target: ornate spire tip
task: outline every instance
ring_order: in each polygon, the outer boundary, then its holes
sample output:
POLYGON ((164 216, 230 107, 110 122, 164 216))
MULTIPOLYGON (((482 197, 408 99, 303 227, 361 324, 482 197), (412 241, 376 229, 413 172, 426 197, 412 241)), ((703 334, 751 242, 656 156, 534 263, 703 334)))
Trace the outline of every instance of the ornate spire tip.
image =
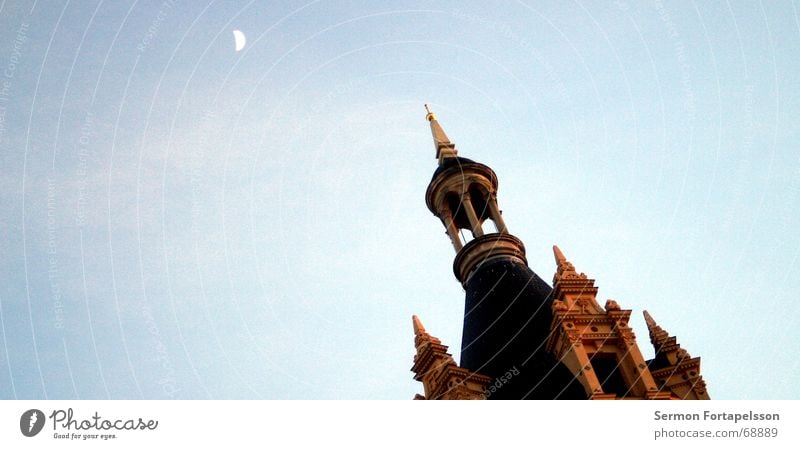
POLYGON ((430 110, 427 104, 424 104, 427 114, 426 113, 426 118, 429 122, 432 121, 437 120, 435 114, 432 112, 430 110))

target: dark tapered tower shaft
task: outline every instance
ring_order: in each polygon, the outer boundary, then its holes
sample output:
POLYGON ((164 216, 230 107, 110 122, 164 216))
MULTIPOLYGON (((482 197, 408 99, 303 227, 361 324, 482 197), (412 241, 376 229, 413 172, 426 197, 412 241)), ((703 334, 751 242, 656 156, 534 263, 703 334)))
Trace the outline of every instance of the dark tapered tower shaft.
POLYGON ((457 254, 454 263, 454 273, 465 289, 466 295, 460 366, 495 379, 510 377, 490 398, 585 398, 583 392, 563 366, 545 351, 551 318, 551 288, 528 267, 523 242, 509 232, 497 203, 498 178, 489 166, 459 156, 454 144, 450 141, 433 113, 429 111, 426 117, 430 124, 439 164, 427 189, 426 200, 429 209, 441 220, 457 254), (487 221, 493 222, 494 230, 483 229, 487 221))

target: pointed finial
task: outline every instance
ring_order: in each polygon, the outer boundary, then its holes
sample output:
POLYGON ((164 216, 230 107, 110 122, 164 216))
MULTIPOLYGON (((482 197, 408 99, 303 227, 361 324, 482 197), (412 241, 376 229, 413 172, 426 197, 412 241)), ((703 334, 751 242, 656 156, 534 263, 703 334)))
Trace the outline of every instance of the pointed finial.
POLYGON ((657 324, 651 315, 645 310, 643 313, 649 332, 651 342, 655 348, 656 357, 659 357, 659 354, 666 354, 670 361, 670 364, 674 365, 682 360, 691 358, 690 354, 677 343, 676 337, 672 336, 665 330, 657 324))
POLYGON ((657 352, 661 350, 661 348, 670 338, 669 333, 660 327, 649 313, 645 309, 643 312, 651 342, 654 346, 657 352))
POLYGON ((427 333, 421 321, 417 315, 413 315, 412 318, 414 332, 416 336, 418 336, 427 333))
POLYGON ((656 323, 652 316, 649 314, 647 310, 643 311, 644 318, 648 327, 649 328, 650 328, 656 325, 656 323))
POLYGON ((555 258, 555 260, 557 265, 561 265, 567 262, 566 258, 563 254, 560 249, 557 245, 553 245, 553 251, 555 258))
POLYGON ((584 280, 590 284, 594 282, 588 279, 584 273, 577 273, 573 264, 569 262, 557 245, 553 245, 553 252, 557 267, 553 280, 554 285, 560 282, 561 277, 566 276, 574 280, 579 279, 584 280))
POLYGON ((454 144, 450 140, 439 123, 435 114, 431 111, 427 104, 424 104, 427 113, 425 118, 429 121, 435 148, 436 148, 436 158, 439 159, 439 163, 441 166, 445 159, 458 156, 454 144))
POLYGON ((430 110, 427 104, 424 104, 427 114, 426 113, 426 118, 429 122, 437 119, 434 113, 430 111, 430 110))

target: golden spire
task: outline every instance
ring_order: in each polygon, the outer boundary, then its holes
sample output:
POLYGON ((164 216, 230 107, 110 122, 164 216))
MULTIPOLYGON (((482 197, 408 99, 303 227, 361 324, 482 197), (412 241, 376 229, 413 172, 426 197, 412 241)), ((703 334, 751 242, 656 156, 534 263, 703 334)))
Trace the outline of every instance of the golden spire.
POLYGON ((426 118, 429 122, 432 121, 437 120, 436 115, 432 112, 430 110, 427 104, 424 104, 424 106, 427 112, 426 117, 426 118))
POLYGON ((433 139, 436 150, 436 158, 439 159, 439 164, 442 166, 444 159, 457 156, 457 151, 454 144, 450 140, 439 123, 435 114, 431 112, 427 104, 424 105, 427 112, 426 117, 430 124, 433 139))

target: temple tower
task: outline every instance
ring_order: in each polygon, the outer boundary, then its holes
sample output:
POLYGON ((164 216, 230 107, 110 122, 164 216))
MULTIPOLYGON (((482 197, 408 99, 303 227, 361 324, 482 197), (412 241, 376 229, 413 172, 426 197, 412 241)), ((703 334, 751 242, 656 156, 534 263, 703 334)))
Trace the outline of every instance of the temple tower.
POLYGON ((578 274, 558 248, 554 247, 557 268, 552 288, 528 267, 523 241, 510 233, 498 204, 498 177, 488 166, 460 156, 435 116, 426 106, 438 165, 427 188, 426 201, 428 208, 441 222, 456 253, 453 265, 454 274, 465 290, 465 300, 460 365, 447 352, 447 347, 426 332, 416 315, 413 320, 417 353, 414 360, 415 379, 423 383, 426 399, 479 398, 479 388, 485 388, 482 397, 489 399, 655 399, 708 398, 699 370, 699 359, 692 359, 648 317, 648 324, 657 356, 652 362, 644 360, 628 322, 632 311, 621 309, 615 301, 608 300, 603 309, 596 301, 597 289, 584 273, 578 274), (658 368, 656 376, 649 370, 658 368))

